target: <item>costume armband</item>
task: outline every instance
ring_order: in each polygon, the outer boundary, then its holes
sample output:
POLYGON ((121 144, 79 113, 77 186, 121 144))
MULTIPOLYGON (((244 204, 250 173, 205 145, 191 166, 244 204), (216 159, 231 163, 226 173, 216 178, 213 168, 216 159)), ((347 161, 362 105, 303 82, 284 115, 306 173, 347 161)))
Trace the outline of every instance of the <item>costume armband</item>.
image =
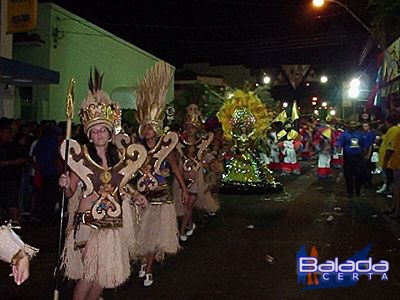
MULTIPOLYGON (((28 257, 30 259, 38 253, 39 249, 30 246, 24 243, 21 239, 13 230, 11 224, 7 224, 9 225, 4 225, 0 227, 0 259, 6 262, 10 263, 14 263, 20 259, 24 257, 28 257)), ((13 228, 18 228, 17 226, 13 228)))

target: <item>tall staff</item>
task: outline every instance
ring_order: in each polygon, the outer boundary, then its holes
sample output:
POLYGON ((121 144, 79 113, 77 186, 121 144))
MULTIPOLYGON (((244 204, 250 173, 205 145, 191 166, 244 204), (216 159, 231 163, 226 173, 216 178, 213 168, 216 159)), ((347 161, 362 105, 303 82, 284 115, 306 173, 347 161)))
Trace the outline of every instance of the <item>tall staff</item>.
MULTIPOLYGON (((73 115, 74 105, 74 88, 75 82, 73 78, 70 81, 67 98, 66 107, 66 115, 67 119, 66 130, 66 135, 65 139, 66 145, 65 149, 64 172, 67 172, 69 152, 69 147, 71 135, 71 131, 73 115)), ((53 299, 58 300, 59 296, 58 285, 60 260, 62 248, 63 225, 65 201, 66 187, 62 188, 61 209, 60 214, 59 233, 58 237, 57 260, 57 264, 55 270, 54 294, 53 299)))

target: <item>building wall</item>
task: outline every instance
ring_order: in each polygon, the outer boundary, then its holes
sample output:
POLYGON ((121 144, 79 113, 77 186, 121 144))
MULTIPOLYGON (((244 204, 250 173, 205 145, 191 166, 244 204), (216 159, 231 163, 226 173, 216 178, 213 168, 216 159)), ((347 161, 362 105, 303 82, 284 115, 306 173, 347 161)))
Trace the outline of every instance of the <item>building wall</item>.
POLYGON ((243 88, 246 83, 255 84, 258 79, 250 74, 250 70, 242 65, 225 65, 217 66, 211 65, 207 63, 192 63, 190 64, 184 64, 183 68, 194 72, 198 74, 219 76, 223 77, 225 82, 231 87, 236 88, 243 88))
MULTIPOLYGON (((12 34, 7 34, 7 0, 0 0, 0 56, 11 59, 12 57, 12 34)), ((8 85, 4 83, 0 83, 0 117, 14 117, 14 100, 13 102, 14 87, 8 85)))
MULTIPOLYGON (((135 87, 137 83, 144 75, 147 69, 151 67, 158 61, 156 57, 115 36, 95 25, 71 13, 52 3, 41 3, 38 10, 38 27, 36 31, 45 42, 43 46, 34 45, 15 47, 14 52, 15 59, 45 67, 60 72, 60 83, 46 86, 34 86, 33 91, 34 97, 38 104, 38 119, 54 119, 58 121, 65 119, 65 101, 70 78, 74 78, 76 82, 75 89, 75 122, 77 118, 80 104, 87 93, 87 84, 91 68, 97 67, 100 72, 105 73, 103 81, 103 89, 111 94, 113 90, 123 87, 135 87)), ((173 98, 173 81, 168 94, 168 102, 173 98)), ((124 103, 123 108, 134 108, 134 104, 124 103)))

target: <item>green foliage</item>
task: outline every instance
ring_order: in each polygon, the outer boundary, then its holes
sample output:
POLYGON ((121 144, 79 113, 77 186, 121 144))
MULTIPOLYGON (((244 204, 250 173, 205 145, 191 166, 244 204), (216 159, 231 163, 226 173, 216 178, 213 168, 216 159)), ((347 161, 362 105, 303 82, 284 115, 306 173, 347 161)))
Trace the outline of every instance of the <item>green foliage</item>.
POLYGON ((199 83, 195 83, 187 86, 180 94, 179 93, 171 103, 171 104, 175 109, 175 123, 181 124, 185 116, 186 112, 186 107, 191 104, 197 104, 204 118, 208 118, 216 115, 223 103, 223 96, 226 90, 219 90, 204 84, 199 83))
POLYGON ((376 34, 381 43, 386 47, 396 40, 400 35, 400 0, 369 0, 368 7, 373 17, 372 22, 372 29, 376 34))

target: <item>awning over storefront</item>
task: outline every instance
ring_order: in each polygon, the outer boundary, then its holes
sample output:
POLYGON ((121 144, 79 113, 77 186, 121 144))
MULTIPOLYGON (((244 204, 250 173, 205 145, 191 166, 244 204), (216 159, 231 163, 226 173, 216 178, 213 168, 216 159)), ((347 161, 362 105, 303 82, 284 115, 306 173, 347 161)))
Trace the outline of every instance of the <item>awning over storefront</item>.
POLYGON ((2 57, 0 57, 0 82, 13 84, 19 86, 23 86, 35 84, 59 84, 59 72, 29 64, 14 60, 2 57))

